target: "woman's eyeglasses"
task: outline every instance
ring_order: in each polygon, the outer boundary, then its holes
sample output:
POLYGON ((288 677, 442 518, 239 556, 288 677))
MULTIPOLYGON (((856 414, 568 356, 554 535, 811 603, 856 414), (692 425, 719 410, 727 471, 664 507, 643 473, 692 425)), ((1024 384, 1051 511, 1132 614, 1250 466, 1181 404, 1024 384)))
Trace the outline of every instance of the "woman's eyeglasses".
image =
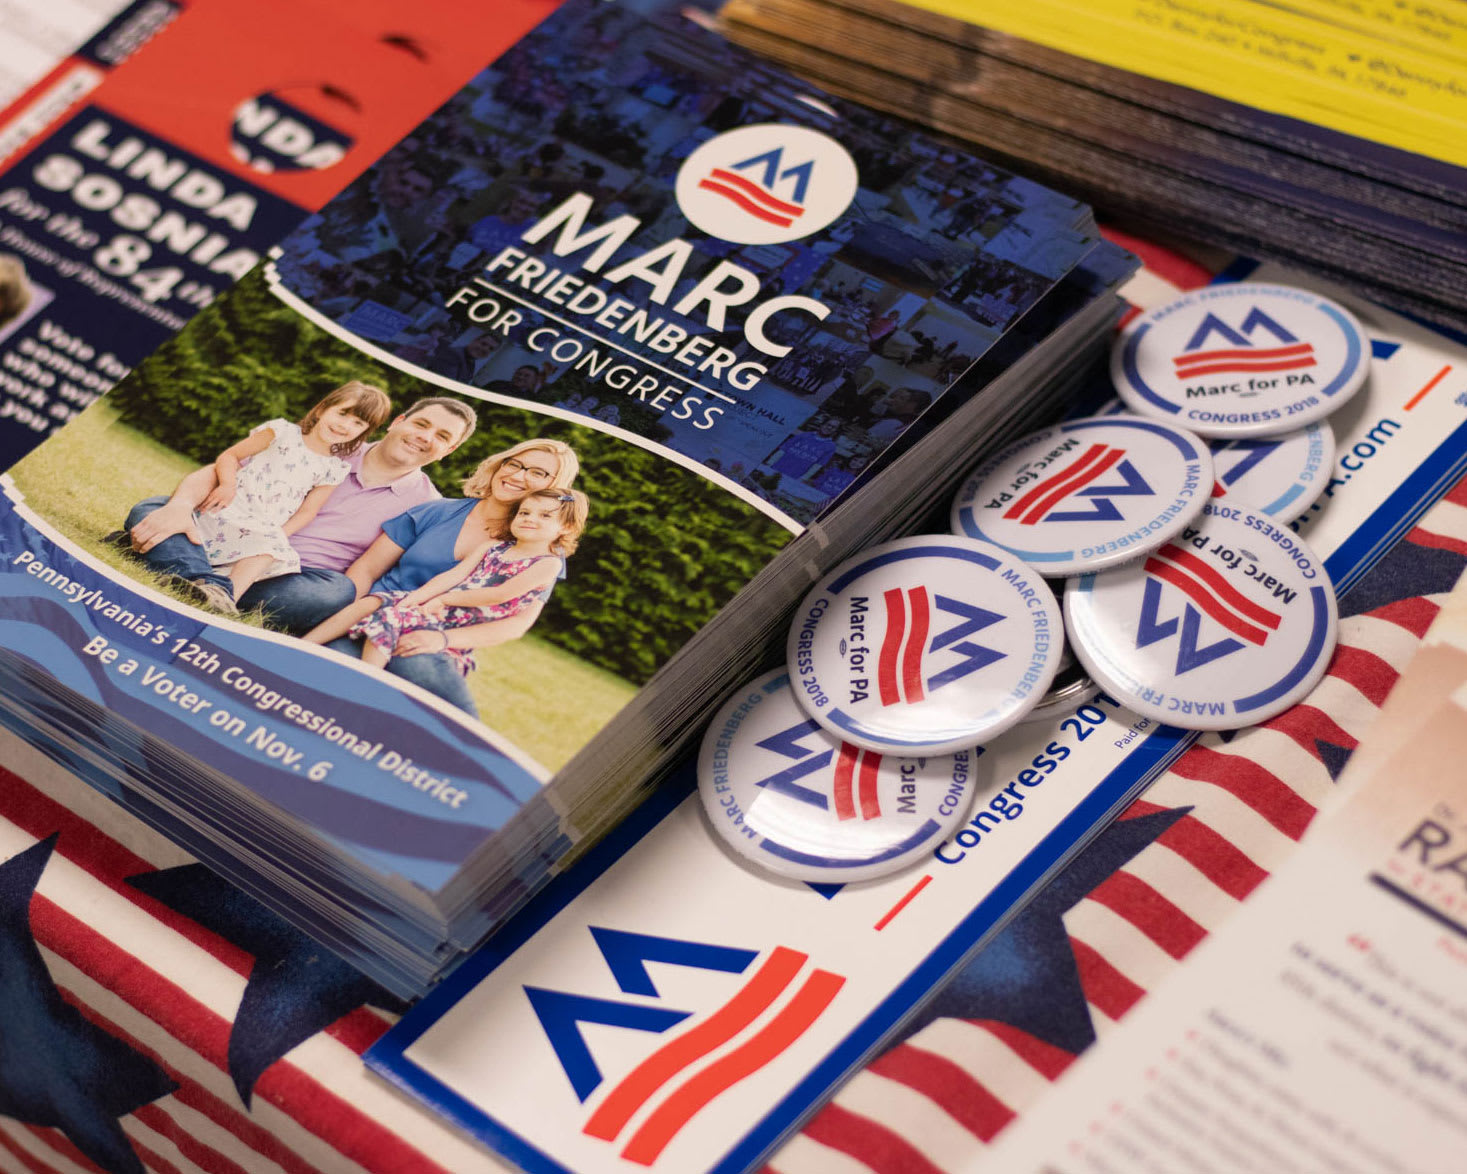
POLYGON ((513 457, 505 459, 500 468, 510 475, 522 474, 525 481, 536 488, 546 485, 553 480, 554 474, 544 469, 527 465, 513 457))

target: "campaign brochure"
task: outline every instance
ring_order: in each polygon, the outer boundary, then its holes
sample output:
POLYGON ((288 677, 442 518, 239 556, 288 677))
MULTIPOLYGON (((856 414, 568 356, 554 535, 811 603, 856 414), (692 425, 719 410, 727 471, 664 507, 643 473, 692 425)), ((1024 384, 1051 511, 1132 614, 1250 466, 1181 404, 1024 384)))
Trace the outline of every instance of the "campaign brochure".
POLYGON ((783 643, 788 611, 816 576, 864 542, 908 528, 938 505, 974 454, 1052 409, 1106 338, 1132 258, 1100 240, 1085 205, 785 76, 690 21, 573 0, 479 74, 106 396, 11 470, 0 507, 0 710, 88 778, 395 990, 416 994, 644 798, 727 686, 783 643))
MULTIPOLYGON (((752 869, 724 848, 706 823, 691 764, 579 867, 562 877, 403 1019, 366 1057, 371 1066, 527 1171, 617 1174, 638 1170, 731 1173, 758 1168, 839 1083, 884 1047, 913 1012, 1004 925, 1026 900, 1196 736, 1129 712, 1104 694, 1039 722, 1019 726, 975 752, 972 807, 963 826, 916 865, 884 879, 840 886, 802 884, 752 869)), ((1467 348, 1424 327, 1325 287, 1368 323, 1374 361, 1367 387, 1331 419, 1339 444, 1326 491, 1294 528, 1309 540, 1339 591, 1347 590, 1467 469, 1467 348)), ((1300 274, 1248 264, 1223 279, 1309 285, 1300 274)))
POLYGON ((1099 1046, 1089 1051, 969 1169, 1074 1171, 1117 1168, 1151 1173, 1198 1166, 1221 1172, 1277 1169, 1442 1172, 1456 1170, 1467 1133, 1462 965, 1467 956, 1467 789, 1460 766, 1467 742, 1467 582, 1458 582, 1338 782, 1347 802, 1311 827, 1298 853, 1099 1046))
POLYGON ((551 0, 512 0, 473 8, 432 0, 402 11, 383 2, 348 5, 331 1, 247 4, 199 0, 185 8, 168 0, 143 0, 127 9, 0 113, 0 468, 10 465, 91 402, 241 276, 309 212, 322 206, 492 57, 552 9, 551 0))

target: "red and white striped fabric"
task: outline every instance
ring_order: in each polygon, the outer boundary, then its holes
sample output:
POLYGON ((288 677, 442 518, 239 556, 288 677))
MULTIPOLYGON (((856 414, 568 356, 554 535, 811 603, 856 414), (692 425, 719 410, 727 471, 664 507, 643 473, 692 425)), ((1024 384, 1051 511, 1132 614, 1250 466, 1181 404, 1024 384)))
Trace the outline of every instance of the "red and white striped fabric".
MULTIPOLYGON (((298 1046, 259 1077, 247 1108, 234 1087, 228 1062, 229 1034, 255 958, 133 888, 124 878, 192 862, 182 851, 127 816, 102 797, 6 732, 0 744, 9 771, 0 774, 0 859, 9 859, 56 832, 58 841, 30 904, 31 930, 61 995, 89 1021, 157 1062, 179 1086, 176 1091, 121 1118, 122 1127, 147 1170, 162 1174, 393 1174, 406 1171, 454 1174, 501 1170, 503 1166, 368 1075, 359 1056, 390 1024, 390 1016, 361 1007, 298 1046)), ((31 1126, 0 1116, 0 1170, 40 1174, 78 1174, 98 1171, 57 1129, 31 1126)))

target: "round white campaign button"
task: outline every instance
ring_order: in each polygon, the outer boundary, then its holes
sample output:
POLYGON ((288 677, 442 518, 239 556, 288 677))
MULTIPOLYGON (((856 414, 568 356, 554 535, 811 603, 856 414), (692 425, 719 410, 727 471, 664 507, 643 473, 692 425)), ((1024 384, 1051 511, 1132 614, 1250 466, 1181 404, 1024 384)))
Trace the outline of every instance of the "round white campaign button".
POLYGON ((1218 284, 1188 293, 1172 303, 1136 318, 1117 339, 1111 354, 1111 376, 1122 399, 1139 414, 1172 422, 1205 437, 1266 436, 1297 430, 1337 410, 1361 387, 1369 371, 1371 348, 1355 316, 1331 300, 1302 289, 1264 284, 1218 284))
POLYGON ((1175 726, 1199 729, 1231 729, 1260 722, 1295 704, 1310 691, 1324 673, 1336 641, 1337 609, 1334 591, 1322 564, 1300 537, 1255 511, 1220 500, 1207 504, 1199 522, 1137 564, 1071 580, 1064 595, 1066 626, 1075 655, 1106 691, 1135 712, 1175 726))
POLYGON ((1318 497, 1328 481, 1335 450, 1334 434, 1327 423, 1320 421, 1300 431, 1270 438, 1217 441, 1211 447, 1216 481, 1214 497, 1251 507, 1266 515, 1286 523, 1302 515, 1318 497))
POLYGON ((809 715, 836 736, 869 750, 933 754, 975 747, 1013 725, 1044 696, 1058 667, 1063 641, 1060 614, 1052 592, 1037 573, 998 547, 963 536, 935 535, 904 538, 870 548, 837 567, 807 595, 797 611, 788 644, 788 663, 797 699, 809 715))
POLYGON ((793 697, 788 674, 779 670, 756 679, 729 699, 712 722, 702 744, 698 765, 699 793, 710 824, 736 854, 781 875, 812 882, 866 881, 895 871, 936 847, 964 819, 973 797, 973 750, 933 756, 882 753, 841 742, 810 719, 793 697))
POLYGON ((952 505, 951 524, 954 533, 1000 545, 1048 577, 1102 569, 1129 561, 1170 539, 1197 516, 1213 488, 1213 461, 1204 443, 1178 427, 1125 414, 1072 420, 1028 435, 983 464, 966 479, 952 505))

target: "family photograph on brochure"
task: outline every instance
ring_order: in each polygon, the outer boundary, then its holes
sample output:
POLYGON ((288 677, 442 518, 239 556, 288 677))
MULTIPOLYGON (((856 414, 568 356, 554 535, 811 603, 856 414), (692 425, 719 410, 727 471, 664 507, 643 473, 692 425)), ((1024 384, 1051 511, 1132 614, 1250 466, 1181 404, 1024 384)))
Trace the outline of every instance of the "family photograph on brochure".
MULTIPOLYGON (((16 465, 12 477, 30 507, 111 570, 193 606, 211 618, 286 634, 419 688, 490 725, 550 771, 562 766, 790 536, 788 530, 690 469, 589 426, 506 404, 476 401, 367 355, 294 313, 254 274, 201 320, 211 328, 170 343, 48 445, 16 465), (578 698, 574 713, 563 712, 567 690, 578 698)), ((262 661, 280 644, 261 640, 262 661)))

